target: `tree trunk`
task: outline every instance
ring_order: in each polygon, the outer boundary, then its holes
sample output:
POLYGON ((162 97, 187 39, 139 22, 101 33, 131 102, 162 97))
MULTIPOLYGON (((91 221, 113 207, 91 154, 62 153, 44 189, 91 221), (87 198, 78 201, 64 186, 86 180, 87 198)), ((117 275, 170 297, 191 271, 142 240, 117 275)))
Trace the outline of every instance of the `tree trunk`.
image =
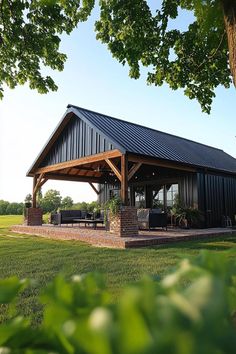
POLYGON ((228 41, 229 59, 230 68, 233 79, 234 86, 236 87, 236 0, 221 0, 223 8, 224 16, 225 30, 226 28, 227 37, 228 41))

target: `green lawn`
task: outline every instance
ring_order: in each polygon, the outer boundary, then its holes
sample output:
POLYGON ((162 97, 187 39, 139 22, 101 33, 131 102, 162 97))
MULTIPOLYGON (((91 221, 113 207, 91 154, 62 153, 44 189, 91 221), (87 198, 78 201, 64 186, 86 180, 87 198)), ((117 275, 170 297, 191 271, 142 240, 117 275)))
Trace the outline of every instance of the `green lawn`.
MULTIPOLYGON (((68 277, 73 274, 79 274, 87 272, 95 271, 103 273, 108 286, 112 292, 114 301, 118 300, 120 289, 127 283, 136 281, 145 274, 161 276, 166 273, 169 268, 175 266, 182 258, 186 257, 191 258, 196 256, 203 248, 221 253, 233 248, 231 255, 236 256, 236 234, 233 236, 218 237, 214 239, 202 241, 192 241, 156 247, 137 249, 119 250, 93 247, 76 241, 62 241, 45 239, 38 237, 26 235, 16 234, 9 231, 9 226, 13 224, 21 223, 22 217, 18 216, 0 216, 0 278, 8 277, 12 275, 16 275, 21 278, 30 278, 35 280, 30 289, 24 292, 20 300, 20 310, 25 314, 32 314, 36 323, 40 319, 41 307, 35 299, 41 288, 59 272, 63 272, 68 277)), ((5 313, 4 308, 0 308, 0 321, 4 318, 5 313)))

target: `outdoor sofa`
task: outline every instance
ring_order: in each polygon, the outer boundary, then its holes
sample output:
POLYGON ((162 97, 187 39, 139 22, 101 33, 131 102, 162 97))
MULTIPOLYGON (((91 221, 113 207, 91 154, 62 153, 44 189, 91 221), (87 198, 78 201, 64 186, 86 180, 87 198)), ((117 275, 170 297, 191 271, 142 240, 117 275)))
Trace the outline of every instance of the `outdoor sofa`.
POLYGON ((100 212, 94 213, 90 213, 86 211, 80 210, 61 210, 60 212, 54 213, 51 214, 51 223, 55 225, 70 224, 77 224, 84 223, 85 225, 89 224, 93 224, 95 229, 97 225, 98 224, 103 224, 104 222, 104 216, 102 211, 100 212))
POLYGON ((155 228, 160 227, 163 229, 165 228, 167 231, 167 213, 161 211, 161 209, 137 209, 138 225, 140 230, 141 229, 147 229, 149 230, 155 228))

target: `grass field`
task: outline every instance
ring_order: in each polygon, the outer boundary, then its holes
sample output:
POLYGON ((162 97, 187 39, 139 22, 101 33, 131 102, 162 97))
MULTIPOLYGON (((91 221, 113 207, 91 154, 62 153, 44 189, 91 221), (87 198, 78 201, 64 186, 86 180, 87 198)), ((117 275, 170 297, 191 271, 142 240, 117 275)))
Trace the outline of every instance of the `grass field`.
MULTIPOLYGON (((55 276, 58 272, 62 272, 68 277, 74 274, 79 274, 94 271, 103 273, 108 286, 112 292, 114 301, 118 300, 120 291, 125 284, 136 281, 145 274, 162 276, 167 272, 169 268, 174 266, 184 257, 192 258, 197 256, 202 249, 206 249, 217 252, 224 252, 231 249, 231 255, 236 256, 236 235, 218 237, 214 239, 201 241, 191 241, 180 243, 140 249, 135 249, 119 250, 93 247, 76 241, 65 241, 51 240, 33 236, 16 234, 9 231, 10 224, 11 225, 23 222, 21 216, 0 216, 0 278, 8 277, 12 275, 16 275, 21 278, 30 278, 36 280, 31 287, 22 294, 19 305, 20 311, 25 314, 31 314, 35 323, 40 320, 41 312, 41 305, 36 301, 36 297, 39 293, 41 288, 55 276)), ((5 318, 5 312, 4 308, 0 308, 0 321, 5 318)))

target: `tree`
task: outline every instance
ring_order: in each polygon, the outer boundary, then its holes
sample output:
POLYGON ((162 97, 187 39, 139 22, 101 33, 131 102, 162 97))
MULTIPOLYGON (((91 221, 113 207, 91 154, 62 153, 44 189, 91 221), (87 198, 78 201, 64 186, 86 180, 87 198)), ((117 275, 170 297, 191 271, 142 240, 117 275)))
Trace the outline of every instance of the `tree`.
POLYGON ((6 210, 6 214, 9 215, 22 215, 23 211, 23 203, 19 203, 13 202, 14 203, 9 203, 7 208, 6 210))
POLYGON ((0 215, 21 215, 23 212, 23 203, 19 203, 13 202, 11 203, 7 201, 1 200, 0 201, 0 215))
POLYGON ((90 13, 94 5, 94 0, 83 0, 80 6, 80 0, 51 1, 53 0, 34 0, 30 1, 24 0, 0 0, 0 61, 1 65, 0 76, 0 97, 3 92, 2 84, 6 83, 10 88, 14 88, 18 84, 23 84, 28 82, 31 89, 36 89, 41 93, 45 93, 51 90, 56 91, 57 87, 53 80, 50 76, 43 77, 41 71, 42 65, 61 71, 63 69, 66 58, 65 54, 59 52, 59 48, 60 40, 59 35, 64 32, 68 34, 76 27, 79 21, 85 21, 90 13))
MULTIPOLYGON (((181 88, 190 99, 197 99, 201 105, 203 111, 209 114, 215 87, 222 85, 228 88, 232 81, 236 86, 236 0, 162 0, 161 5, 155 12, 150 9, 148 0, 100 0, 100 18, 95 24, 97 39, 106 44, 114 57, 123 64, 128 64, 130 68, 130 77, 137 79, 140 75, 140 66, 148 67, 147 80, 148 84, 161 85, 165 82, 174 90, 181 88), (189 25, 187 30, 178 30, 178 15, 184 10, 191 11, 194 19, 189 25)), ((86 21, 95 5, 95 0, 74 1, 70 0, 61 1, 43 0, 22 1, 0 0, 0 95, 3 95, 2 83, 6 83, 9 87, 13 88, 18 84, 23 84, 28 81, 31 88, 36 89, 42 93, 58 89, 55 83, 50 76, 43 77, 40 70, 42 64, 53 69, 63 70, 66 55, 59 52, 60 36, 64 32, 68 34, 82 21, 86 21)))
POLYGON ((10 203, 8 201, 0 200, 0 215, 5 215, 7 214, 7 210, 10 203))
POLYGON ((40 207, 42 208, 44 213, 55 211, 61 206, 61 202, 62 198, 60 195, 60 192, 56 190, 51 189, 47 191, 41 201, 40 207))
POLYGON ((121 2, 114 0, 103 0, 101 4, 101 18, 96 23, 97 38, 107 44, 114 57, 124 64, 128 63, 130 67, 130 76, 137 79, 140 75, 140 64, 148 68, 147 80, 148 84, 161 85, 165 82, 173 89, 183 88, 186 95, 191 99, 197 99, 201 105, 203 111, 209 113, 215 88, 220 85, 229 87, 232 80, 229 67, 230 62, 231 73, 235 84, 236 82, 236 0, 162 0, 162 5, 153 16, 146 0, 125 1, 121 2), (183 9, 193 12, 194 20, 189 25, 187 30, 179 30, 177 22, 178 16, 183 9))
POLYGON ((62 199, 61 206, 62 209, 67 209, 72 207, 73 205, 73 199, 71 197, 67 196, 66 197, 62 199))

